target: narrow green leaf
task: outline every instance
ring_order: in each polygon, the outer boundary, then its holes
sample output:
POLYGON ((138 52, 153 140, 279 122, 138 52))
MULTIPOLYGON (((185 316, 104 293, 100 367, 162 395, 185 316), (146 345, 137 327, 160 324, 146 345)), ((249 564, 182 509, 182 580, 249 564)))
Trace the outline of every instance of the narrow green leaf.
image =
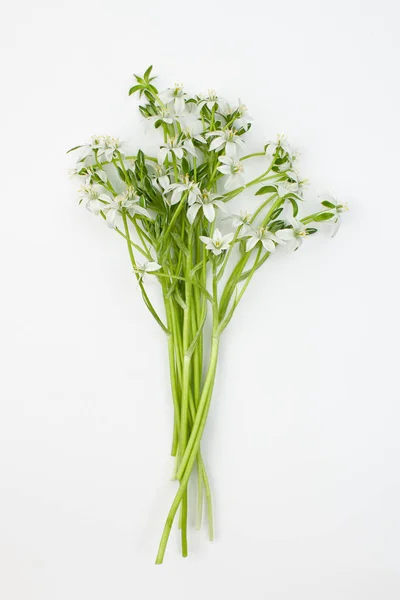
POLYGON ((148 79, 152 70, 153 66, 151 65, 150 65, 145 72, 143 77, 145 81, 148 81, 148 79))
POLYGON ((193 277, 198 270, 203 266, 203 262, 202 261, 198 263, 191 269, 190 273, 190 277, 193 278, 193 277))
POLYGON ((280 207, 273 211, 271 215, 270 214, 270 219, 273 220, 277 219, 277 218, 281 213, 283 209, 284 208, 280 207))
POLYGON ((76 146, 68 150, 66 153, 67 154, 76 150, 82 147, 82 145, 78 145, 80 146, 76 146))
POLYGON ((289 199, 292 205, 293 209, 293 216, 295 219, 298 213, 298 205, 295 199, 290 197, 289 199))
POLYGON ((331 202, 327 200, 325 200, 321 202, 322 205, 328 208, 335 208, 335 205, 331 202))
POLYGON ((258 190, 255 194, 256 196, 271 193, 276 193, 276 187, 266 185, 268 186, 264 186, 258 190))
POLYGON ((118 166, 117 167, 117 171, 120 178, 120 179, 126 183, 126 179, 125 174, 122 169, 118 166))
POLYGON ((189 253, 188 249, 183 242, 180 236, 175 232, 171 232, 171 236, 172 236, 176 244, 181 251, 187 256, 189 253))
POLYGON ((315 216, 313 220, 316 222, 328 220, 334 217, 334 213, 329 212, 325 212, 315 216))
POLYGON ((187 306, 181 295, 179 293, 177 289, 176 288, 174 295, 174 297, 179 306, 184 310, 188 307, 187 306))
POLYGON ((141 85, 136 85, 132 87, 131 87, 129 91, 129 96, 138 91, 142 89, 143 86, 141 85))

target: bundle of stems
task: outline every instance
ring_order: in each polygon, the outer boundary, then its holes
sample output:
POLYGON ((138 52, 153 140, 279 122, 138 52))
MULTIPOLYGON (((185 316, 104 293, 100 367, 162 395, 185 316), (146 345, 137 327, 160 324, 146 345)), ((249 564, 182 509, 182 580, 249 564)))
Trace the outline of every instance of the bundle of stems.
POLYGON ((178 513, 183 557, 188 555, 188 492, 190 479, 196 477, 197 493, 197 528, 201 526, 204 503, 207 507, 209 536, 213 540, 213 515, 210 485, 201 451, 201 441, 206 424, 215 382, 221 338, 256 271, 272 256, 277 246, 296 251, 306 237, 318 231, 310 224, 321 221, 331 221, 335 232, 338 227, 341 213, 348 208, 333 197, 323 201, 321 210, 299 219, 298 212, 306 181, 301 179, 294 165, 296 156, 283 136, 266 144, 260 152, 243 155, 244 137, 251 125, 251 119, 244 104, 231 105, 210 91, 207 97, 186 95, 181 84, 158 93, 150 66, 129 91, 146 100, 139 108, 142 115, 162 133, 157 156, 149 156, 139 150, 134 156, 127 153, 119 140, 108 136, 94 136, 88 144, 72 148, 69 152, 80 149, 80 156, 73 174, 85 179, 80 191, 80 201, 93 213, 102 217, 125 241, 131 265, 146 307, 167 336, 170 380, 174 412, 171 455, 175 457, 174 479, 178 481, 178 488, 167 517, 156 560, 157 565, 162 563, 173 522, 178 513), (245 209, 234 215, 229 213, 229 201, 251 188, 262 201, 252 214, 245 209), (149 277, 158 280, 162 292, 165 314, 160 316, 149 297, 147 287, 149 277), (243 166, 254 157, 262 157, 263 167, 260 175, 246 183, 243 166), (230 225, 230 233, 222 234, 216 225, 217 219, 230 225))

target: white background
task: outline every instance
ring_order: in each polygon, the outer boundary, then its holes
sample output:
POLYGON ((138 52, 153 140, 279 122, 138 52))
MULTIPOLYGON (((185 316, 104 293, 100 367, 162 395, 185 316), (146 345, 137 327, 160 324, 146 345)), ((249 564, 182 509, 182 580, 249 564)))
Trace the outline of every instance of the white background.
POLYGON ((397 1, 360 0, 261 2, 151 2, 88 0, 3 2, 1 29, 1 325, 2 359, 0 433, 0 596, 6 600, 65 600, 242 598, 284 600, 394 600, 400 598, 399 350, 399 230, 398 226, 399 104, 398 69, 400 56, 397 1), (176 487, 169 481, 171 413, 165 337, 147 313, 136 288, 123 241, 76 203, 76 185, 66 174, 73 161, 65 150, 88 139, 92 133, 108 133, 130 140, 134 147, 150 144, 134 99, 127 96, 133 72, 140 73, 152 62, 160 77, 160 88, 181 80, 193 94, 213 88, 233 101, 241 97, 255 119, 247 148, 254 150, 281 131, 302 151, 302 173, 311 179, 310 197, 331 188, 352 206, 337 237, 331 240, 327 231, 307 241, 299 252, 271 260, 256 276, 224 337, 214 400, 203 445, 215 498, 216 541, 211 545, 204 534, 190 530, 190 558, 181 559, 177 531, 173 531, 164 566, 153 566, 161 529, 176 487))

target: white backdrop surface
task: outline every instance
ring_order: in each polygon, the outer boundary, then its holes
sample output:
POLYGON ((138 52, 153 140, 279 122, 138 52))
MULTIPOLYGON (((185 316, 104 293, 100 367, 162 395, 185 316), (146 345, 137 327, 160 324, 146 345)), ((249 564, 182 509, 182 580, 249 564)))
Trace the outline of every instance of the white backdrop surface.
POLYGON ((12 4, 3 0, 1 30, 1 262, 0 549, 0 596, 6 600, 59 600, 249 598, 256 600, 397 600, 400 596, 399 301, 398 182, 400 121, 398 2, 361 0, 215 3, 112 1, 20 1, 12 4), (326 192, 329 186, 352 206, 337 237, 313 236, 298 252, 272 260, 257 274, 223 339, 216 390, 203 445, 215 499, 216 541, 211 544, 191 527, 188 560, 180 558, 178 534, 173 532, 163 567, 153 565, 164 520, 175 490, 169 479, 173 463, 169 456, 171 420, 166 341, 141 302, 122 240, 76 203, 76 185, 66 175, 73 162, 64 151, 100 132, 127 138, 137 147, 150 144, 135 100, 127 96, 133 72, 141 73, 151 62, 160 76, 160 88, 181 80, 192 93, 215 88, 222 96, 245 101, 255 121, 248 142, 249 152, 282 131, 302 151, 301 170, 312 182, 309 194, 326 192))

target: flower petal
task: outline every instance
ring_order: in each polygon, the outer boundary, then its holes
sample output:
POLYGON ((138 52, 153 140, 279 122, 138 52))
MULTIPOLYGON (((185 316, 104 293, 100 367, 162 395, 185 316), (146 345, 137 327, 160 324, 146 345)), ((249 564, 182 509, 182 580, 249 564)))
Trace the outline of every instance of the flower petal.
POLYGON ((224 243, 229 244, 230 244, 234 237, 234 233, 229 233, 224 236, 223 237, 224 243))
POLYGON ((213 239, 209 237, 205 236, 199 236, 199 238, 203 243, 208 244, 213 244, 213 239))
POLYGON ((222 148, 225 143, 225 141, 223 138, 219 137, 216 137, 211 143, 209 149, 209 151, 220 150, 218 149, 222 148))
POLYGON ((232 158, 235 158, 237 154, 237 150, 236 145, 234 142, 228 141, 225 147, 226 155, 232 158))
POLYGON ((170 181, 168 176, 166 175, 162 175, 164 176, 159 177, 158 181, 161 186, 164 190, 170 185, 170 181))
POLYGON ((159 151, 159 160, 160 164, 163 164, 167 155, 169 151, 169 149, 164 147, 161 147, 159 151))
POLYGON ((147 273, 156 271, 160 269, 161 269, 161 265, 160 265, 156 262, 155 262, 149 261, 151 262, 147 262, 144 266, 144 269, 147 273))
POLYGON ((246 245, 246 252, 248 252, 254 248, 259 241, 259 238, 255 236, 248 238, 246 245))
POLYGON ((193 156, 196 157, 198 156, 196 149, 192 141, 193 140, 188 139, 186 141, 185 139, 184 146, 185 150, 193 156))
POLYGON ((265 249, 271 253, 275 251, 275 246, 274 242, 270 239, 266 238, 267 239, 262 239, 262 244, 265 249))
POLYGON ((107 211, 106 221, 108 226, 112 228, 115 228, 115 224, 117 212, 117 209, 112 208, 107 211))
POLYGON ((279 230, 276 232, 276 236, 280 239, 284 241, 289 241, 294 239, 295 235, 293 229, 281 229, 283 230, 279 230))
POLYGON ((215 218, 215 210, 213 205, 211 204, 204 204, 203 207, 203 211, 204 215, 209 222, 213 222, 215 218))
POLYGON ((191 225, 194 221, 201 206, 199 203, 196 203, 189 207, 189 208, 187 212, 187 217, 191 225))
POLYGON ((227 213, 227 208, 226 204, 222 201, 218 200, 216 200, 213 202, 214 206, 216 206, 225 213, 227 213))
POLYGON ((171 196, 170 203, 170 205, 174 205, 178 203, 181 199, 183 190, 182 190, 180 187, 180 186, 175 188, 171 196))
POLYGON ((136 213, 145 216, 150 219, 151 219, 151 215, 149 213, 146 208, 139 206, 141 205, 137 205, 128 210, 132 217, 135 212, 136 213))

